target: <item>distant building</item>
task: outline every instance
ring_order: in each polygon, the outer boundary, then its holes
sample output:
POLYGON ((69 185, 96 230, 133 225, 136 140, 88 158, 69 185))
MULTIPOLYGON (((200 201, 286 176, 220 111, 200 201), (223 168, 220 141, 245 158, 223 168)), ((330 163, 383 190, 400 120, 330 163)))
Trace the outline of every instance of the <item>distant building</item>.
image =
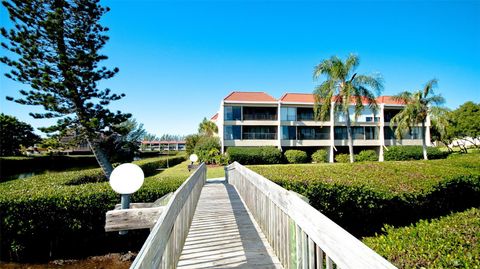
MULTIPOLYGON (((348 153, 347 131, 343 114, 335 114, 333 101, 329 119, 320 122, 314 120, 314 94, 286 93, 278 100, 263 92, 232 92, 221 101, 219 112, 210 119, 218 125, 222 153, 229 147, 236 146, 244 147, 251 146, 274 146, 282 150, 295 149, 301 149, 312 151, 319 149, 325 149, 329 154, 329 161, 333 162, 335 153, 348 153)), ((375 114, 367 105, 355 120, 353 104, 350 109, 350 115, 352 122, 353 144, 355 153, 365 149, 373 149, 378 153, 380 160, 383 160, 383 151, 386 146, 395 145, 422 145, 420 126, 416 126, 400 140, 395 139, 394 133, 395 127, 390 125, 390 121, 404 106, 389 96, 382 96, 377 98, 379 109, 375 114)), ((427 118, 426 131, 426 142, 430 144, 430 122, 427 118)))
POLYGON ((185 141, 142 141, 141 143, 140 150, 143 151, 182 151, 186 150, 186 146, 185 141))

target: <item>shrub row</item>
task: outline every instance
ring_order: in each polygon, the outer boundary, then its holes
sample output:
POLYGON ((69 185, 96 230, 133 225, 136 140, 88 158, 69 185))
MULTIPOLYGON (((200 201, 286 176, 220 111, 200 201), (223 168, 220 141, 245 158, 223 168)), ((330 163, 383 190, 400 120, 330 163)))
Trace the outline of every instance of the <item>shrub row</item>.
POLYGON ((379 231, 385 222, 394 225, 404 225, 422 218, 441 215, 452 210, 457 210, 480 205, 480 154, 475 156, 459 156, 455 158, 441 160, 409 162, 383 162, 344 164, 317 164, 293 165, 250 166, 252 169, 284 187, 297 192, 309 198, 310 204, 352 233, 358 236, 368 235, 379 231))
MULTIPOLYGON (((0 251, 1 260, 32 261, 39 261, 55 258, 82 257, 89 255, 96 255, 109 252, 139 249, 148 234, 148 230, 132 231, 126 236, 120 236, 116 233, 105 233, 104 228, 106 211, 111 210, 120 200, 119 195, 113 192, 100 169, 89 169, 89 170, 52 173, 0 183, 0 232, 1 236, 0 251)), ((156 177, 147 177, 143 185, 139 191, 132 195, 132 202, 143 202, 154 201, 163 195, 176 189, 185 180, 186 176, 177 177, 173 176, 164 177, 160 174, 156 177)), ((136 162, 143 170, 146 176, 150 176, 156 173, 155 169, 165 166, 166 158, 154 158, 136 162)), ((183 157, 170 157, 169 161, 170 165, 184 161, 183 157)))
POLYGON ((478 237, 480 234, 480 208, 472 208, 460 213, 454 213, 448 216, 430 221, 426 220, 422 220, 415 224, 407 227, 397 228, 388 225, 382 230, 387 234, 366 238, 363 241, 370 247, 400 268, 480 268, 480 241, 478 237))
MULTIPOLYGON (((417 160, 423 159, 423 150, 422 146, 389 146, 384 152, 384 160, 389 161, 417 160)), ((428 158, 432 160, 435 159, 442 159, 446 158, 450 153, 446 151, 442 151, 438 148, 434 147, 428 147, 427 152, 428 158)))
POLYGON ((277 164, 281 163, 282 158, 282 154, 278 148, 272 147, 229 147, 227 150, 227 154, 230 162, 234 162, 236 161, 240 163, 245 165, 250 164, 277 164))
POLYGON ((22 173, 36 172, 48 170, 55 171, 60 171, 75 168, 85 168, 89 167, 92 168, 99 165, 98 164, 95 157, 90 155, 91 156, 46 156, 24 157, 0 157, 0 181, 5 181, 6 177, 22 173))

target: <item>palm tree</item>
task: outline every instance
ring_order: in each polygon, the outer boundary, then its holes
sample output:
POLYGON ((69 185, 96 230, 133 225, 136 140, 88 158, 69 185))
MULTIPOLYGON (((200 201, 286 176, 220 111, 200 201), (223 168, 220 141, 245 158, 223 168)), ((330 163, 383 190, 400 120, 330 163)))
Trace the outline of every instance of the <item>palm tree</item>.
POLYGON ((218 132, 218 128, 216 124, 206 118, 204 118, 202 122, 199 125, 198 132, 203 135, 210 136, 212 136, 218 132))
POLYGON ((405 91, 395 96, 394 99, 404 104, 405 106, 399 113, 392 118, 390 122, 391 126, 397 125, 396 127, 395 134, 398 139, 401 139, 403 134, 410 131, 412 127, 421 124, 421 132, 423 152, 424 159, 428 161, 425 133, 425 125, 427 117, 431 111, 433 105, 439 105, 445 102, 444 98, 439 95, 434 95, 433 89, 437 86, 438 81, 436 79, 432 79, 424 86, 423 90, 420 90, 412 92, 405 91))
POLYGON ((328 118, 331 107, 331 102, 335 103, 334 108, 337 113, 343 113, 346 122, 348 142, 350 157, 350 162, 354 162, 353 145, 353 141, 349 111, 350 106, 354 104, 355 120, 364 108, 364 101, 375 112, 377 109, 375 94, 379 95, 383 88, 383 81, 380 75, 370 76, 357 74, 355 71, 359 64, 359 57, 351 53, 344 62, 334 55, 329 59, 324 60, 314 68, 313 76, 315 80, 325 74, 326 80, 314 89, 315 103, 314 109, 315 115, 315 120, 319 120, 323 121, 328 118), (374 95, 371 90, 375 91, 374 95))

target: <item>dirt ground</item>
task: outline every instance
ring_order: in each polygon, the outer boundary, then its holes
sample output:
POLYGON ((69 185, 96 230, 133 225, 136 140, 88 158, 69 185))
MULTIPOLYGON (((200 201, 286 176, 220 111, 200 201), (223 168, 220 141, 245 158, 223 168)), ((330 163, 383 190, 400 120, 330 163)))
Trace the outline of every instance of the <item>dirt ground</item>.
POLYGON ((56 260, 43 264, 8 263, 0 262, 0 268, 5 269, 48 269, 54 269, 58 268, 71 269, 125 269, 129 268, 135 257, 137 253, 129 253, 131 252, 125 254, 113 253, 101 256, 94 256, 79 260, 56 260))

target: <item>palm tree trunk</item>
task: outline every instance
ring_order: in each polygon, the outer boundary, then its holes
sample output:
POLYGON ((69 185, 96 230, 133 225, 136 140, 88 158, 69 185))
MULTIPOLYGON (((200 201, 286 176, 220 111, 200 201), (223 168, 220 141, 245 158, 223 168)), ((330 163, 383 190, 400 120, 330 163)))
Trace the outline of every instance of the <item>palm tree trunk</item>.
POLYGON ((89 145, 93 152, 96 159, 103 171, 107 179, 109 179, 111 174, 113 170, 113 167, 108 158, 104 152, 100 147, 98 143, 94 142, 90 139, 86 139, 89 145))
POLYGON ((422 137, 422 144, 424 160, 428 160, 427 151, 426 141, 425 134, 426 133, 425 130, 425 121, 422 121, 421 135, 422 137))
POLYGON ((347 134, 349 151, 350 159, 350 163, 352 163, 356 160, 354 160, 353 143, 353 139, 352 132, 349 115, 349 111, 348 108, 346 112, 344 112, 346 119, 347 134))

